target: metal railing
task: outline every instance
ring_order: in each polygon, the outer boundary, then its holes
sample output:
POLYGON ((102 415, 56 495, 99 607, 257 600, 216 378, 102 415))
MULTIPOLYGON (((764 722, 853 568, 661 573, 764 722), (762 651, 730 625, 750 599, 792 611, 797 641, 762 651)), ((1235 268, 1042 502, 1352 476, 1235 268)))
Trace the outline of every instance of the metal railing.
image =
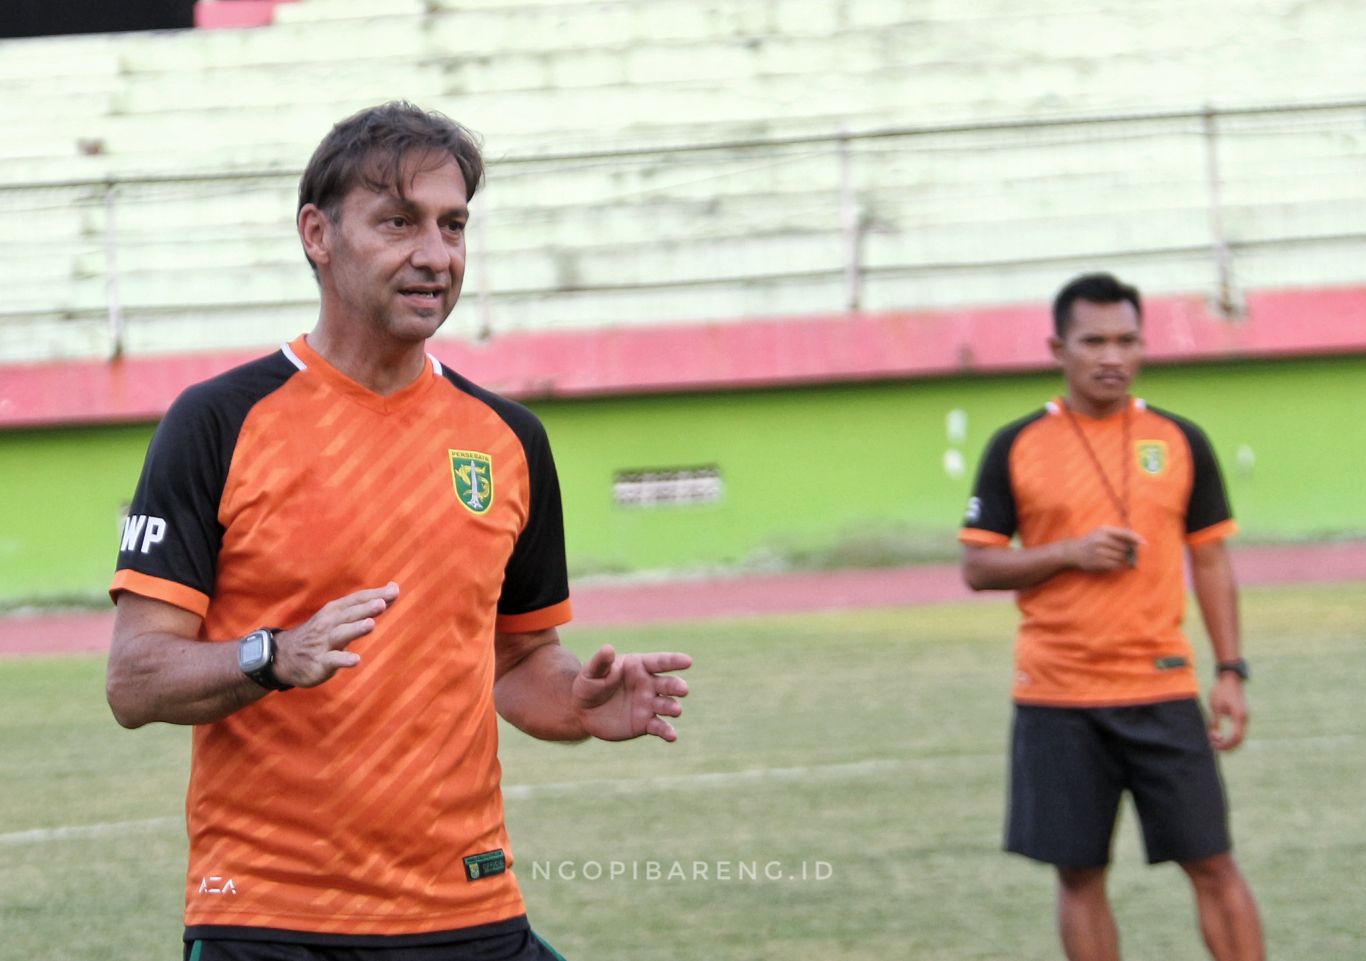
MULTIPOLYGON (((1248 256, 1288 258, 1328 248, 1344 250, 1338 283, 1366 281, 1366 261, 1351 255, 1366 237, 1366 100, 1337 102, 867 129, 840 128, 795 136, 638 144, 604 149, 488 157, 491 181, 472 231, 471 246, 492 252, 505 239, 573 214, 576 185, 592 181, 582 209, 613 211, 639 227, 638 247, 692 244, 799 235, 806 230, 837 238, 839 254, 815 265, 774 261, 741 275, 655 276, 621 282, 547 283, 520 296, 609 295, 612 291, 812 283, 838 286, 839 309, 852 310, 892 306, 909 309, 924 306, 915 285, 960 274, 1044 268, 1088 257, 1111 263, 1171 261, 1204 265, 1199 284, 1229 319, 1236 319, 1242 297, 1238 264, 1248 256), (519 189, 555 180, 570 200, 556 207, 515 201, 519 189), (676 236, 658 225, 660 210, 685 203, 708 208, 676 236), (1049 226, 1034 237, 1005 242, 1012 224, 1049 226), (1169 223, 1160 236, 1135 238, 1145 220, 1169 223), (810 180, 806 189, 781 182, 796 169, 810 180), (789 214, 763 208, 766 200, 801 209, 789 214)), ((124 353, 130 323, 178 309, 175 303, 129 301, 124 262, 156 233, 129 223, 140 210, 289 191, 301 172, 291 166, 249 170, 0 184, 0 249, 13 264, 26 262, 28 239, 21 225, 28 216, 72 219, 66 251, 61 230, 43 233, 59 256, 49 283, 102 282, 103 302, 57 308, 16 298, 0 287, 0 333, 18 323, 105 320, 109 356, 124 353)), ((496 333, 501 294, 489 266, 500 254, 488 252, 471 270, 481 335, 496 333)), ((183 243, 230 239, 243 231, 229 221, 211 229, 185 228, 183 243)), ((289 240, 293 209, 285 204, 278 221, 254 228, 289 240)), ((235 309, 239 303, 227 297, 219 304, 195 304, 198 310, 235 309)), ((582 255, 601 251, 587 238, 582 255)))

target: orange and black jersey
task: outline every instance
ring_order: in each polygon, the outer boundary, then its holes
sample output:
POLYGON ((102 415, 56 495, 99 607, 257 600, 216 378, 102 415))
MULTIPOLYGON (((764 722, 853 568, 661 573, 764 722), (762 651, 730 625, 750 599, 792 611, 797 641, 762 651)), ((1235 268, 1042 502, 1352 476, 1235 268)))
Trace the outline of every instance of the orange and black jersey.
POLYGON ((1133 399, 1125 410, 1100 420, 1069 412, 1057 398, 1047 408, 1001 429, 988 444, 959 539, 967 545, 1005 548, 1016 535, 1025 548, 1082 536, 1103 525, 1133 528, 1146 542, 1138 549, 1136 566, 1105 574, 1067 570, 1017 595, 1022 619, 1017 641, 1014 698, 1021 703, 1068 705, 1114 705, 1148 702, 1198 694, 1191 647, 1181 628, 1185 604, 1184 547, 1228 537, 1235 529, 1215 456, 1203 432, 1193 423, 1133 399))
POLYGON ((296 627, 332 599, 394 580, 402 594, 372 633, 351 644, 363 661, 316 688, 272 694, 220 721, 195 727, 187 812, 190 843, 186 921, 191 932, 224 926, 360 937, 421 935, 493 924, 524 914, 504 827, 494 701, 494 632, 533 632, 566 622, 570 616, 558 482, 545 431, 529 410, 472 384, 429 358, 419 379, 393 395, 377 396, 330 366, 300 337, 283 350, 187 390, 171 408, 152 441, 126 526, 111 593, 128 591, 167 602, 202 616, 201 640, 227 642, 262 626, 296 627))

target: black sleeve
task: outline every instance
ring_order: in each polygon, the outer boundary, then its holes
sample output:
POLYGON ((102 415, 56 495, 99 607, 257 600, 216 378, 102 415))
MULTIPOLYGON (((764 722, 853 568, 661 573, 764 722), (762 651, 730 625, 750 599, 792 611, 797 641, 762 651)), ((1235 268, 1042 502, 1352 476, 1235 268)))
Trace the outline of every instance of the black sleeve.
POLYGON ((537 416, 524 406, 477 385, 452 370, 446 369, 444 374, 456 387, 488 404, 518 437, 526 458, 530 489, 528 517, 505 567, 505 575, 497 610, 500 615, 526 614, 562 603, 569 595, 560 487, 546 431, 537 416))
POLYGON ((1232 515, 1218 462, 1208 438, 1197 425, 1182 418, 1162 412, 1175 422, 1186 438, 1192 459, 1192 482, 1185 520, 1185 530, 1187 534, 1195 533, 1230 519, 1232 515))
POLYGON ((527 457, 530 485, 529 515, 507 564, 497 612, 507 615, 528 613, 561 603, 569 597, 560 488, 547 435, 539 420, 528 413, 531 423, 518 430, 527 457))
POLYGON ((174 402, 154 433, 122 533, 116 567, 181 584, 210 597, 216 582, 217 560, 224 533, 219 520, 219 507, 237 439, 248 412, 259 399, 297 370, 279 353, 189 388, 174 402))
POLYGON ((153 436, 125 524, 116 569, 131 570, 156 578, 177 582, 208 596, 212 594, 223 530, 218 520, 218 507, 226 477, 226 466, 218 455, 224 439, 201 388, 191 388, 172 405, 153 436))
POLYGON ((969 501, 962 525, 964 529, 985 530, 1010 538, 1016 533, 1018 522, 1016 505, 1010 474, 1009 460, 1012 448, 1022 430, 1039 417, 1040 413, 1008 425, 997 432, 989 442, 979 468, 973 494, 969 501))

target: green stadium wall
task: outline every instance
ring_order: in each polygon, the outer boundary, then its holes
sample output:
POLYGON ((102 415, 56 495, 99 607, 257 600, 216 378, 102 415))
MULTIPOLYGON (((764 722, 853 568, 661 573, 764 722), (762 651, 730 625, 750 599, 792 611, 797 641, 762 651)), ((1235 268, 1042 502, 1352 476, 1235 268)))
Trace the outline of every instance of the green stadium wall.
MULTIPOLYGON (((988 377, 954 377, 762 390, 532 401, 550 431, 563 486, 571 570, 576 574, 778 566, 828 566, 890 563, 955 556, 954 533, 982 448, 997 426, 1037 408, 1060 388, 1054 373, 988 377), (724 493, 716 503, 651 508, 618 506, 612 492, 618 471, 699 467, 719 468, 724 493), (950 437, 950 412, 957 410, 961 433, 950 437), (961 473, 946 469, 961 457, 961 473)), ((1145 372, 1138 392, 1153 404, 1179 412, 1205 426, 1219 455, 1245 539, 1263 541, 1366 535, 1366 501, 1357 485, 1366 456, 1366 423, 1361 408, 1366 356, 1161 367, 1145 372)), ((6 495, 0 506, 0 603, 97 598, 110 577, 122 511, 134 489, 151 424, 0 431, 0 470, 6 495)))

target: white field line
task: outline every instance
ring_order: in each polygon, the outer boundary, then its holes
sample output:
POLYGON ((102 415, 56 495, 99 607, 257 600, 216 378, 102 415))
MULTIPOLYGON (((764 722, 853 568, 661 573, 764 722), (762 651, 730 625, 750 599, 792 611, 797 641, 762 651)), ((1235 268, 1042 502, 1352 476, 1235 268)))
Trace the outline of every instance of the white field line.
POLYGON ((502 789, 505 799, 520 800, 584 792, 631 794, 662 789, 712 788, 744 783, 776 781, 805 781, 848 778, 904 769, 919 765, 966 761, 975 762, 984 760, 1001 761, 1001 755, 957 755, 912 759, 882 759, 836 764, 779 768, 760 768, 729 772, 711 772, 632 779, 607 779, 527 785, 507 785, 502 789))
POLYGON ((185 824, 182 816, 138 820, 38 829, 0 834, 0 844, 18 845, 62 840, 95 838, 121 834, 155 831, 185 824))
MULTIPOLYGON (((748 782, 775 781, 795 781, 855 777, 905 768, 918 764, 968 760, 1000 760, 1000 755, 958 755, 911 760, 880 759, 861 762, 803 767, 751 769, 733 772, 716 772, 634 779, 595 780, 527 785, 503 785, 504 799, 520 800, 584 792, 628 794, 665 788, 713 788, 748 782)), ((183 826, 183 817, 164 817, 151 819, 38 829, 0 834, 0 845, 15 845, 111 836, 136 831, 151 831, 183 826)))
MULTIPOLYGON (((861 777, 880 773, 964 763, 1005 764, 1005 753, 946 755, 901 759, 879 759, 837 764, 751 769, 729 772, 711 772, 630 779, 605 779, 539 784, 503 785, 503 796, 509 800, 523 800, 585 792, 631 794, 664 789, 711 789, 746 783, 812 781, 861 777)), ((0 845, 36 844, 56 841, 105 837, 136 832, 148 832, 183 827, 183 817, 176 816, 0 833, 0 845)), ((1252 739, 1245 746, 1246 750, 1310 749, 1317 748, 1334 749, 1358 745, 1362 735, 1350 734, 1252 739)))

